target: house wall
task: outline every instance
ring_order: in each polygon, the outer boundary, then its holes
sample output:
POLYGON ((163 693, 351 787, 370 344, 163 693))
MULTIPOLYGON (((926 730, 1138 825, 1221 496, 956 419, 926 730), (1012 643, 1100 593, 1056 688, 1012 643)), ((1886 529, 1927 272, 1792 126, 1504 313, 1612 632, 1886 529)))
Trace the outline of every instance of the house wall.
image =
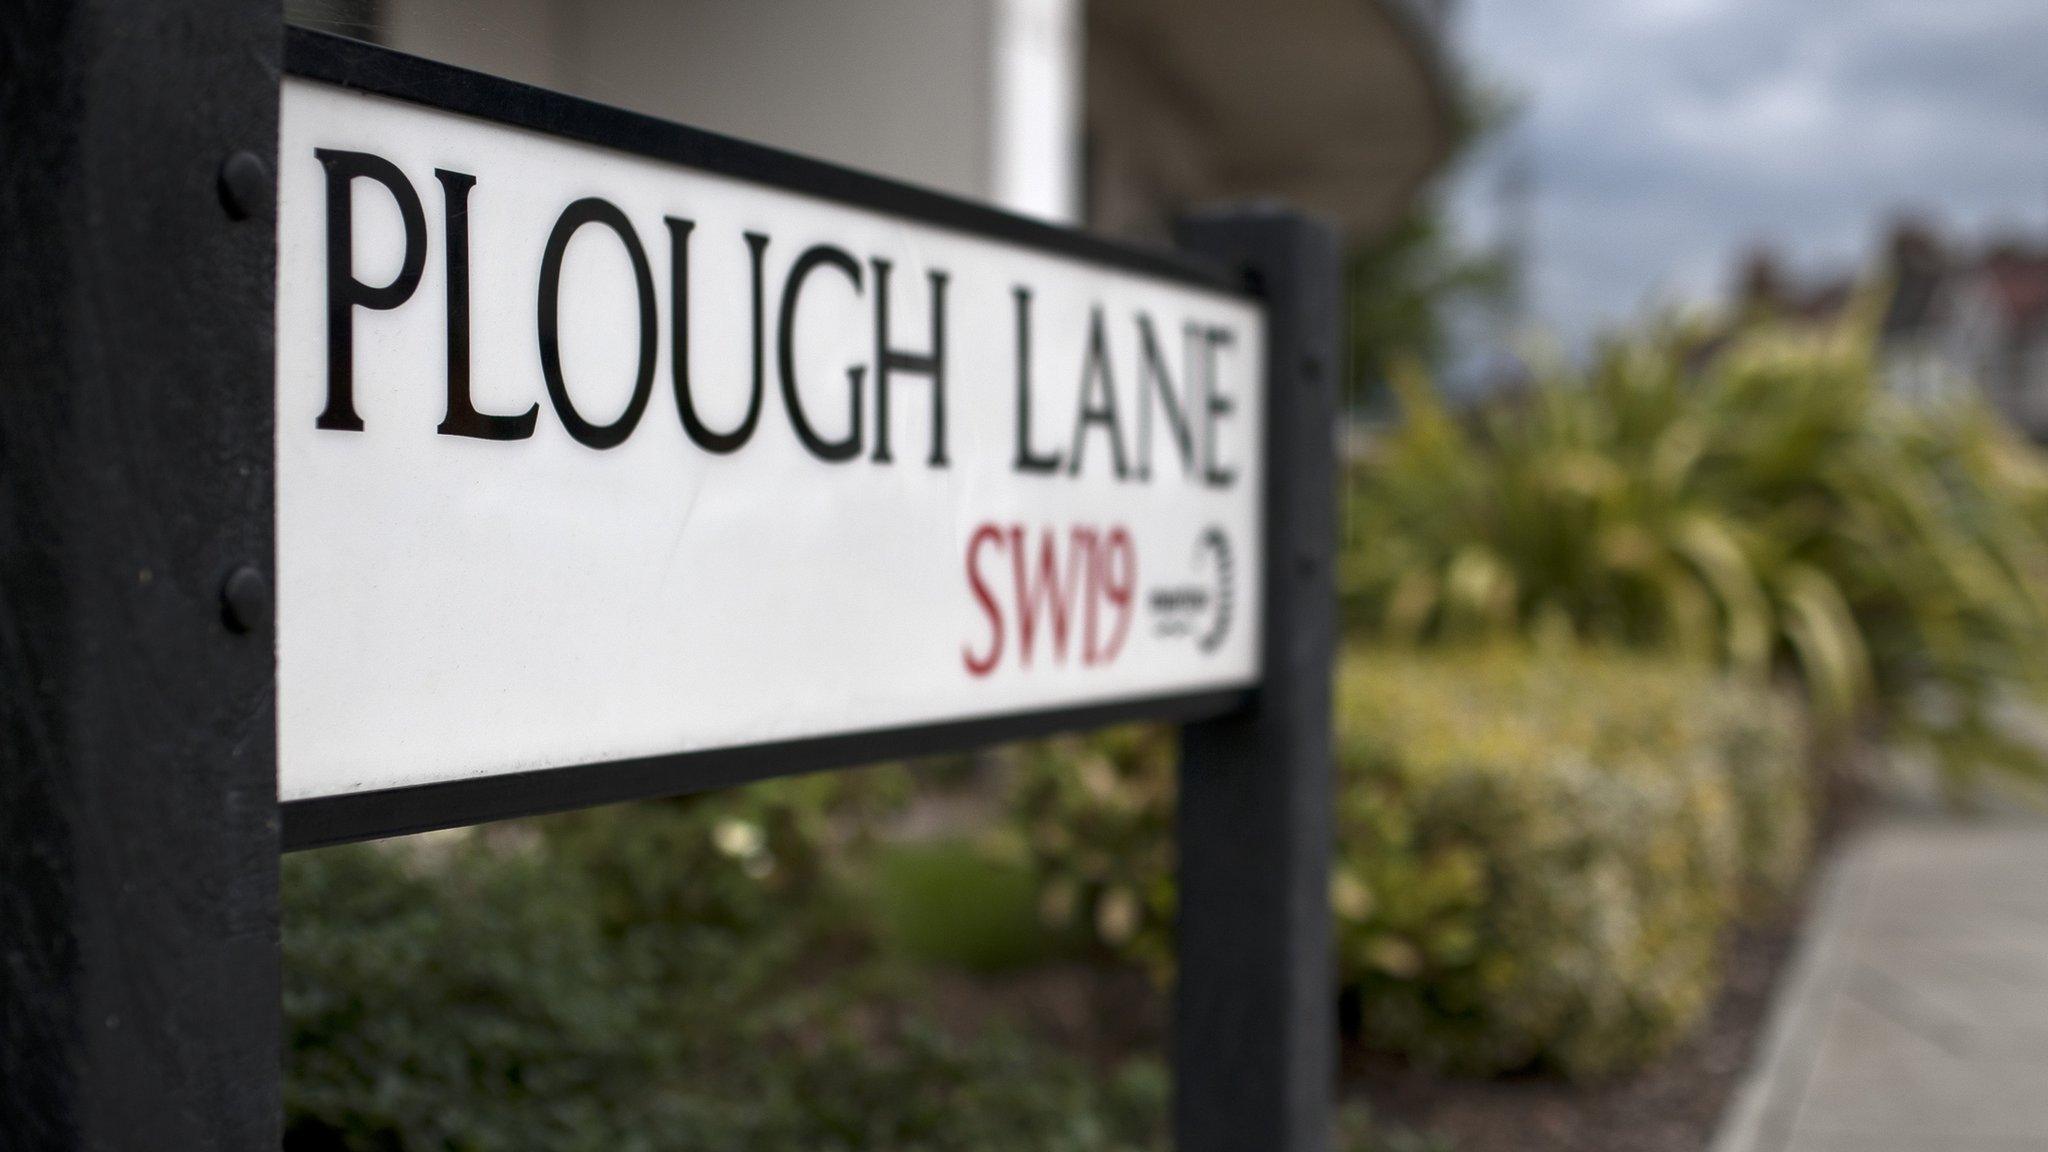
POLYGON ((2009 349, 2011 372, 2011 386, 2010 413, 2017 424, 2032 438, 2038 441, 2048 440, 2048 334, 2037 332, 2020 338, 2009 349))
POLYGON ((1080 0, 994 0, 991 26, 991 199, 1015 211, 1062 223, 1075 224, 1082 220, 1084 37, 1080 0))
POLYGON ((774 0, 569 0, 573 78, 580 94, 849 165, 916 180, 958 194, 985 199, 992 193, 986 129, 990 116, 990 4, 941 0, 774 0))
POLYGON ((1330 219, 1354 237, 1369 236, 1399 218, 1421 181, 1446 155, 1454 118, 1438 41, 1441 0, 1270 0, 1253 6, 1228 0, 286 0, 288 18, 434 58, 815 156, 1058 222, 1161 243, 1180 213, 1217 201, 1282 200, 1330 219))
MULTIPOLYGON (((1064 223, 1079 216, 1081 0, 570 0, 382 0, 370 35, 391 47, 818 157, 1064 223)), ((321 0, 301 0, 293 15, 321 27, 321 0)))
POLYGON ((411 53, 539 86, 562 89, 573 83, 560 47, 568 13, 560 0, 467 0, 463 4, 422 3, 417 0, 385 0, 377 6, 378 39, 386 45, 411 53))
POLYGON ((2016 332, 1992 281, 1979 271, 1964 271, 1944 288, 1939 318, 1930 334, 1910 341, 1888 340, 1885 355, 1888 381, 1902 393, 1917 398, 1941 396, 1950 391, 1973 389, 2032 439, 2048 442, 2048 333, 2037 326, 2016 332))

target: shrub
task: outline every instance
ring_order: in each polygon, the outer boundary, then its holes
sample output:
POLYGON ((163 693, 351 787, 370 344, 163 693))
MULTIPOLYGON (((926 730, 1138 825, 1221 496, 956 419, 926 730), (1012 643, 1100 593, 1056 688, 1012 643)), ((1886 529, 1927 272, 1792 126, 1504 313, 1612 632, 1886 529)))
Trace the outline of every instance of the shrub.
POLYGON ((982 974, 1013 970, 1049 960, 1054 942, 1035 916, 1033 875, 1014 853, 998 855, 985 846, 962 838, 887 845, 864 858, 859 869, 872 887, 873 919, 882 943, 896 953, 921 961, 982 974))
POLYGON ((1339 575, 1356 634, 1402 641, 1561 631, 1599 642, 1694 651, 1761 679, 1775 668, 1795 668, 1819 717, 1838 723, 1872 710, 1895 741, 1932 750, 1958 786, 1988 766, 2038 776, 2043 749, 2014 731, 2006 705, 2013 694, 2036 695, 2048 680, 2048 478, 2041 456, 1974 400, 1912 404, 1884 388, 1867 331, 1852 323, 1833 333, 1747 332, 1700 367, 1698 350, 1675 336, 1613 347, 1588 371, 1562 370, 1524 395, 1456 420, 1411 376, 1400 384, 1405 419, 1350 476, 1350 540, 1339 575))
POLYGON ((1808 831, 1804 751, 1795 709, 1770 694, 1667 660, 1557 652, 1536 659, 1497 650, 1416 657, 1379 654, 1347 662, 1340 677, 1339 861, 1332 876, 1342 970, 1360 991, 1369 1039, 1430 1063, 1486 1072, 1542 1065, 1585 1077, 1636 1066, 1662 1051, 1696 1023, 1715 991, 1723 932, 1746 905, 1783 890, 1803 863, 1808 831))
POLYGON ((1177 752, 1172 728, 1128 726, 1085 736, 1069 736, 1018 746, 1009 815, 1039 874, 1039 913, 1049 928, 1081 937, 1098 954, 1132 959, 1163 975, 1171 966, 1175 899, 1174 808, 1177 752))
POLYGON ((1024 1148, 1103 1152, 1161 1146, 1166 1078, 1155 1063, 1139 1059, 1106 1073, 1081 1060, 1001 1030, 962 1040, 923 1022, 899 982, 870 971, 817 854, 839 837, 813 818, 830 805, 804 780, 690 800, 618 807, 504 826, 420 845, 358 846, 291 855, 284 860, 287 1149, 483 1152, 533 1149, 644 1152, 705 1148, 971 1150, 1024 1148))
MULTIPOLYGON (((1805 751, 1797 707, 1768 690, 1691 663, 1565 648, 1541 656, 1503 648, 1454 652, 1373 651, 1346 656, 1338 678, 1338 852, 1331 889, 1344 980, 1361 991, 1371 1043, 1470 1072, 1548 1066, 1579 1076, 1616 1071, 1658 1054, 1697 1020, 1716 986, 1721 937, 1742 909, 1779 893, 1802 868, 1809 830, 1805 751)), ((1023 758, 1016 812, 1041 874, 1044 904, 1055 917, 1094 927, 1098 944, 1163 969, 1171 959, 1173 767, 1168 732, 1129 728, 1102 738, 1041 744, 1023 758)))

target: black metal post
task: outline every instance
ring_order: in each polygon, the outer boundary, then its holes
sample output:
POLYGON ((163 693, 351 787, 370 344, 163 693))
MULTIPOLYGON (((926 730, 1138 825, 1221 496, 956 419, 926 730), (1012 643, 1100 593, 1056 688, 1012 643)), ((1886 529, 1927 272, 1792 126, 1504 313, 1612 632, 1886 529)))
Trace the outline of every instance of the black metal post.
POLYGON ((273 1151, 280 1141, 280 1035, 273 641, 271 637, 274 173, 282 15, 276 0, 14 0, 0 7, 0 713, 0 1148, 273 1151))
POLYGON ((1334 653, 1335 429, 1341 278, 1336 234, 1321 223, 1281 209, 1250 208, 1193 217, 1177 229, 1181 246, 1238 270, 1268 305, 1264 681, 1247 710, 1182 730, 1179 810, 1180 910, 1175 1028, 1175 1131, 1179 1152, 1319 1152, 1330 1143, 1335 1073, 1335 991, 1327 885, 1332 840, 1331 667, 1334 653))

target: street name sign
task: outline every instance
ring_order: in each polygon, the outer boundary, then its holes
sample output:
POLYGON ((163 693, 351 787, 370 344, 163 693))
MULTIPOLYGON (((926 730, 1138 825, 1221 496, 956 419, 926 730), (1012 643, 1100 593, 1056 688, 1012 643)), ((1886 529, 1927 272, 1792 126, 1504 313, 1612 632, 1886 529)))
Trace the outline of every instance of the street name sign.
POLYGON ((1267 321, 1260 303, 1204 265, 1102 242, 763 148, 326 38, 295 34, 282 87, 277 165, 276 603, 279 794, 288 812, 329 812, 330 835, 469 820, 490 805, 400 816, 394 798, 482 782, 507 812, 506 787, 554 789, 580 769, 669 770, 690 757, 854 755, 866 736, 1013 721, 1105 718, 1240 696, 1260 678, 1267 321))
POLYGON ((53 21, 36 5, 0 5, 8 149, 0 168, 0 621, 0 904, 11 927, 0 993, 0 1147, 277 1149, 281 1108, 281 852, 717 787, 1134 720, 1177 725, 1174 1144, 1185 1152, 1322 1152, 1332 1129, 1330 862, 1337 406, 1343 309, 1340 238, 1328 226, 1273 204, 1215 208, 1176 221, 1174 250, 1127 245, 786 153, 283 23, 277 0, 105 0, 53 21))

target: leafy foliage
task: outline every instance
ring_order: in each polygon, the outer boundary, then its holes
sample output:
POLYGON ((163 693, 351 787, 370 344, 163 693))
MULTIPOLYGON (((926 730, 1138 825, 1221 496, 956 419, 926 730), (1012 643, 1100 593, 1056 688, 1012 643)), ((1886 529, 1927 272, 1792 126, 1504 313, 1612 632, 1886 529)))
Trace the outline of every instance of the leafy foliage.
POLYGON ((1035 912, 1034 876, 1016 853, 1001 850, 1001 845, 955 836, 943 840, 886 845, 863 860, 861 869, 871 883, 876 925, 883 944, 898 954, 971 972, 988 973, 1017 970, 1052 959, 1059 941, 1045 932, 1035 912))
POLYGON ((865 963, 819 855, 837 840, 803 781, 688 801, 607 809, 515 825, 415 848, 354 847, 288 856, 284 867, 289 1149, 431 1150, 896 1149, 937 1152, 1029 1147, 1088 1152, 1157 1147, 1163 1141, 1165 1074, 1143 1059, 1108 1072, 1001 1030, 962 1041, 922 1020, 899 984, 865 963))
MULTIPOLYGON (((1810 829, 1804 739, 1798 708, 1763 687, 1681 661, 1562 647, 1539 656, 1518 648, 1353 653, 1343 661, 1338 694, 1338 856, 1331 893, 1344 980, 1364 993, 1371 1043, 1471 1072, 1544 1065, 1582 1076, 1622 1070, 1660 1053, 1696 1022, 1715 989, 1721 936, 1743 909, 1779 893, 1803 867, 1810 829)), ((1092 928, 1098 945, 1165 969, 1171 958, 1173 766, 1168 732, 1136 727, 1101 738, 1044 745, 1023 767, 1015 811, 1037 861, 1049 916, 1092 928)))
POLYGON ((1959 784, 1987 765, 2039 775, 2042 756, 2001 719, 2012 696, 2035 691, 2048 671, 2048 473, 2040 457, 1980 406, 1964 401, 1912 406, 1883 388, 1862 326, 1827 334, 1753 331, 1700 366, 1701 350, 1670 334, 1609 350, 1589 372, 1560 374, 1525 396, 1459 421, 1412 374, 1399 383, 1407 419, 1350 476, 1351 538, 1340 579, 1355 633, 1404 641, 1565 632, 1597 641, 1704 653, 1750 675, 1794 669, 1821 718, 1838 724, 1873 711, 1893 738, 1934 748, 1959 784))
POLYGON ((1009 811, 1040 877, 1040 913, 1048 927, 1079 935, 1100 953, 1133 959, 1164 975, 1174 956, 1171 931, 1175 909, 1174 805, 1176 792, 1176 752, 1172 730, 1154 726, 1128 726, 1088 736, 1069 736, 1022 746, 1009 811))
POLYGON ((1809 825, 1804 743, 1796 709, 1770 694, 1669 660, 1559 650, 1536 657, 1497 648, 1417 657, 1383 653, 1347 661, 1340 678, 1339 857, 1332 888, 1343 971, 1360 990, 1368 1038, 1423 1061, 1481 1073, 1547 1065, 1578 1077, 1639 1067, 1695 1025, 1715 992, 1723 933, 1744 908, 1782 892, 1805 862, 1809 825))

